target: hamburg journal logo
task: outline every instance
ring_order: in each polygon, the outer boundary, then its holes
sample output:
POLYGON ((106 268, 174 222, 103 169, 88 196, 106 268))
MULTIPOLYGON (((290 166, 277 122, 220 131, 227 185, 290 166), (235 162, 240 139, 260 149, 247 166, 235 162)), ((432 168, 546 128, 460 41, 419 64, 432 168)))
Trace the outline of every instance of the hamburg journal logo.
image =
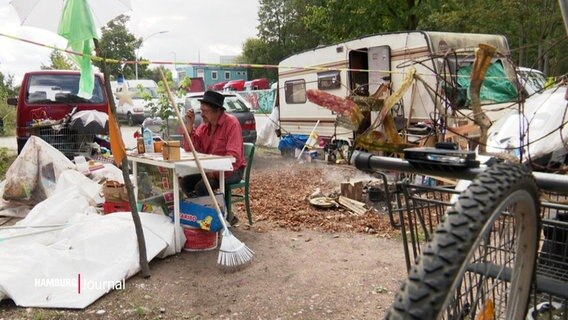
POLYGON ((101 290, 107 292, 111 290, 121 290, 125 289, 125 279, 117 280, 98 280, 86 279, 79 273, 76 277, 68 278, 38 278, 34 279, 34 286, 37 288, 69 288, 75 290, 80 295, 82 291, 101 290))

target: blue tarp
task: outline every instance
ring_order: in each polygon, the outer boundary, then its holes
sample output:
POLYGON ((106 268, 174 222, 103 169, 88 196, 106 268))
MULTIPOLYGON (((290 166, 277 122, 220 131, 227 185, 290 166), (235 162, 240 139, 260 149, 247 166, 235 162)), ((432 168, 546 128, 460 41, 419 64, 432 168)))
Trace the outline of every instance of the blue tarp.
POLYGON ((302 149, 307 141, 309 136, 307 135, 287 134, 289 135, 283 136, 282 136, 279 143, 278 148, 280 151, 292 149, 302 149))

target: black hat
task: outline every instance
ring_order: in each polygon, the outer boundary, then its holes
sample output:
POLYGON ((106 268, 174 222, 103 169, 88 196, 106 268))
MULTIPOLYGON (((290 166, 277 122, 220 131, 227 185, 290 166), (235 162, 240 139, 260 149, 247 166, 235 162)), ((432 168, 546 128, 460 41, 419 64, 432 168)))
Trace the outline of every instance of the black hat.
POLYGON ((201 102, 209 105, 213 107, 221 108, 221 109, 225 110, 225 107, 223 106, 224 100, 224 95, 215 91, 207 90, 204 94, 202 99, 197 100, 201 102))

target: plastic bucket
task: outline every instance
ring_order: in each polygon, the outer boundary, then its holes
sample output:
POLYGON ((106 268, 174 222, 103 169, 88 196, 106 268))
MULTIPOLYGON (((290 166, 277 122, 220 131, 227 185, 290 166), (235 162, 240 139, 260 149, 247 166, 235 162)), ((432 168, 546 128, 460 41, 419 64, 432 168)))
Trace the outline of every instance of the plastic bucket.
POLYGON ((218 232, 212 232, 204 230, 198 228, 194 228, 186 226, 183 226, 184 233, 186 238, 186 241, 183 249, 186 251, 207 251, 212 250, 216 248, 218 244, 218 232))

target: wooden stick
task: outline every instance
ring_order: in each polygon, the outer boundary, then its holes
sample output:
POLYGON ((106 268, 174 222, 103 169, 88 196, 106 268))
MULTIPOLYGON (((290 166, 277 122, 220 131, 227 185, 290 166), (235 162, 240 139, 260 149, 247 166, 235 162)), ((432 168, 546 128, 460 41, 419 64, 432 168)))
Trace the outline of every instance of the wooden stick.
MULTIPOLYGON (((147 278, 151 276, 147 256, 145 240, 141 220, 138 212, 133 188, 129 173, 129 167, 127 155, 125 154, 121 164, 121 168, 124 182, 127 190, 133 223, 134 223, 138 246, 139 254, 139 261, 142 277, 147 278)), ((97 40, 93 38, 97 55, 102 56, 102 66, 105 84, 105 88, 109 101, 110 112, 114 115, 116 114, 116 108, 110 83, 110 77, 105 57, 101 53, 100 47, 97 40)), ((120 127, 117 120, 117 125, 120 127)))
POLYGON ((161 68, 158 68, 161 76, 164 83, 165 88, 171 103, 182 127, 184 135, 189 142, 191 150, 198 168, 201 174, 204 183, 210 196, 212 202, 224 228, 228 231, 228 227, 226 223, 214 193, 204 170, 202 166, 196 151, 189 133, 186 127, 176 102, 170 90, 169 86, 161 68))

